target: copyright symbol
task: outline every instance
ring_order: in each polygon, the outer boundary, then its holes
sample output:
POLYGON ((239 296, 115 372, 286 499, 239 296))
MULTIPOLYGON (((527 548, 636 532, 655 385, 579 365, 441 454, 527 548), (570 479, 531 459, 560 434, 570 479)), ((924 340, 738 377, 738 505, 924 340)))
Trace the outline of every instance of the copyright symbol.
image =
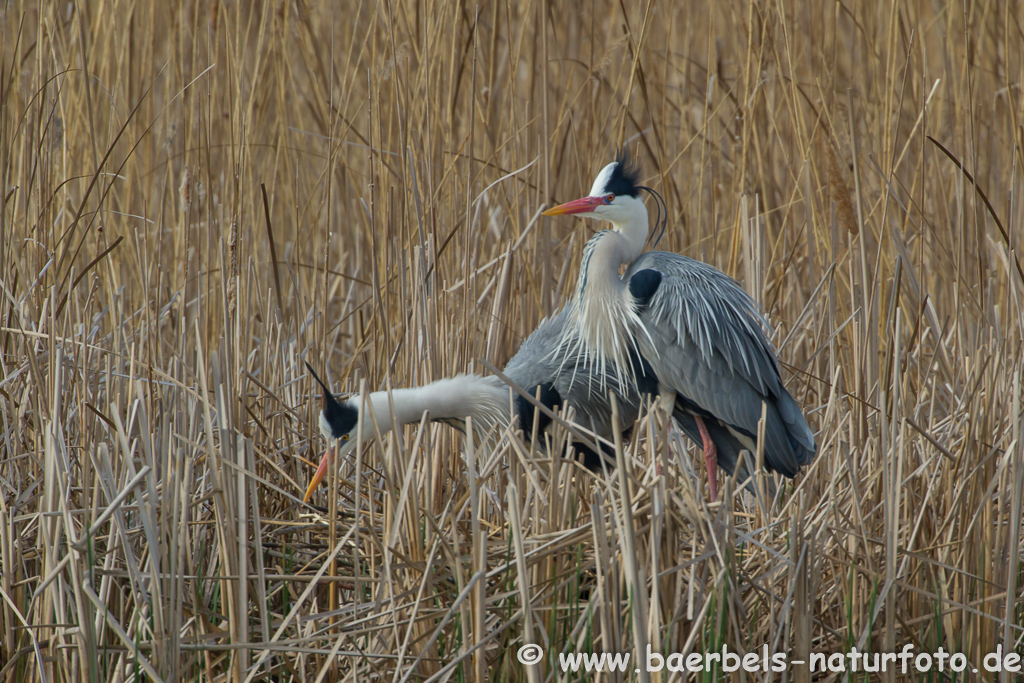
POLYGON ((517 655, 518 660, 525 665, 533 665, 538 663, 543 656, 543 650, 539 645, 533 644, 526 644, 519 648, 517 655))

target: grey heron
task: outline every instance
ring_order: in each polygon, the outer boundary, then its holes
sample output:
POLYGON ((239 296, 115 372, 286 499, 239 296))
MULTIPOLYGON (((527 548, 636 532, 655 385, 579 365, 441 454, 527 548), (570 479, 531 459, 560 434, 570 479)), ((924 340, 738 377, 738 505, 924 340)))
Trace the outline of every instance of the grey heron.
POLYGON ((732 475, 741 450, 753 452, 763 403, 766 408, 764 459, 767 468, 791 478, 815 457, 815 441, 801 409, 783 385, 773 347, 764 332, 768 325, 755 301, 730 277, 708 264, 667 251, 643 252, 648 236, 648 212, 639 194, 645 189, 658 200, 660 217, 665 203, 652 189, 638 185, 639 168, 627 160, 625 150, 600 171, 588 196, 545 210, 547 216, 570 214, 609 221, 612 229, 600 231, 585 244, 575 295, 566 308, 570 313, 559 349, 566 364, 592 363, 614 367, 617 381, 624 385, 633 380, 631 355, 638 353, 652 369, 662 402, 690 438, 701 447, 707 464, 711 497, 717 499, 717 465, 732 475), (620 278, 620 266, 629 266, 620 278))
MULTIPOLYGON (((432 421, 444 422, 464 430, 467 417, 471 417, 475 435, 479 440, 518 419, 524 434, 531 435, 536 407, 520 395, 510 401, 509 388, 500 377, 474 374, 462 374, 417 387, 399 388, 388 391, 369 393, 365 405, 370 406, 381 434, 405 424, 419 422, 426 411, 432 421)), ((504 374, 550 409, 568 404, 575 408, 575 421, 605 439, 613 439, 612 405, 607 392, 584 392, 582 382, 574 381, 576 363, 563 364, 549 353, 563 337, 569 314, 564 310, 543 321, 505 366, 504 374)), ((308 501, 328 471, 337 444, 342 458, 357 445, 361 423, 364 442, 378 433, 371 419, 359 420, 361 398, 357 395, 345 400, 337 400, 307 363, 311 373, 322 388, 324 406, 319 417, 319 428, 328 445, 317 470, 306 491, 303 501, 308 501)), ((615 377, 587 380, 600 381, 608 390, 616 392, 621 425, 626 430, 637 420, 644 394, 655 394, 649 370, 636 355, 630 360, 638 365, 631 373, 633 381, 622 386, 615 377)), ((574 441, 573 448, 589 470, 599 470, 603 456, 582 443, 574 441)), ((605 371, 598 364, 580 363, 584 373, 605 371)), ((552 420, 540 412, 537 429, 542 433, 552 420)))

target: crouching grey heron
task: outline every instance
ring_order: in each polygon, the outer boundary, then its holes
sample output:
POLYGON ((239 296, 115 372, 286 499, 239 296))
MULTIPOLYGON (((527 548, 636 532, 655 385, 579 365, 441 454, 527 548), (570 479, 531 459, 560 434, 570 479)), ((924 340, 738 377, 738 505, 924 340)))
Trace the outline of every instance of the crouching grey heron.
MULTIPOLYGON (((616 392, 621 426, 627 430, 637 420, 644 394, 655 394, 656 390, 649 368, 634 354, 628 362, 636 363, 629 384, 620 384, 614 372, 608 377, 592 378, 589 373, 605 373, 606 367, 587 362, 562 363, 550 353, 564 336, 570 313, 564 310, 540 323, 504 368, 504 374, 550 409, 568 404, 575 408, 575 421, 607 440, 613 439, 612 409, 608 391, 616 392), (584 387, 600 382, 604 389, 600 392, 585 391, 584 387)), ((519 395, 511 402, 508 386, 499 377, 461 374, 418 387, 393 389, 390 393, 382 391, 369 393, 366 403, 372 410, 381 434, 408 423, 419 422, 426 411, 432 421, 444 422, 464 431, 467 417, 471 417, 475 435, 479 440, 517 419, 525 435, 532 434, 536 406, 519 395)), ((337 444, 343 458, 357 445, 361 399, 358 395, 342 401, 335 398, 307 363, 308 368, 322 388, 324 405, 319 417, 319 427, 328 444, 319 466, 305 493, 304 502, 309 500, 328 471, 337 444)), ((575 440, 572 447, 589 470, 600 470, 602 458, 613 460, 608 457, 575 440)), ((361 424, 364 442, 377 433, 372 420, 364 419, 361 424)), ((552 422, 545 413, 538 413, 538 434, 552 422)))
POLYGON ((639 167, 628 162, 624 151, 600 171, 588 196, 545 210, 544 215, 574 214, 608 221, 613 228, 599 232, 585 244, 575 295, 565 309, 570 313, 558 351, 566 364, 590 363, 614 367, 616 380, 623 386, 634 380, 631 356, 638 353, 654 373, 662 403, 689 437, 702 448, 707 463, 711 498, 717 499, 717 465, 732 475, 741 450, 753 452, 763 404, 766 408, 764 455, 766 468, 792 478, 815 458, 815 439, 800 408, 783 385, 773 347, 763 332, 768 325, 755 301, 731 278, 708 264, 673 253, 658 251, 642 253, 648 237, 648 212, 639 194, 643 189, 657 198, 659 214, 667 222, 667 208, 658 193, 638 184, 639 167), (623 263, 629 267, 620 278, 619 270, 623 263))

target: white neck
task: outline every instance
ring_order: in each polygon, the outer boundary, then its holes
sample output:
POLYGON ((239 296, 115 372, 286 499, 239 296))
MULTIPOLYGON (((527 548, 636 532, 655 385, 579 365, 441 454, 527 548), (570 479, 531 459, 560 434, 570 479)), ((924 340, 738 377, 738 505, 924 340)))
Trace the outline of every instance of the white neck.
POLYGON ((628 197, 619 197, 616 202, 614 215, 602 215, 613 224, 613 229, 599 232, 585 246, 575 296, 571 305, 574 313, 564 331, 560 348, 564 360, 573 352, 596 367, 591 376, 601 377, 601 391, 606 390, 603 363, 610 363, 620 385, 636 382, 630 356, 631 351, 637 352, 635 334, 645 334, 625 282, 619 276, 619 266, 634 262, 642 252, 648 231, 648 214, 641 200, 628 197))
MULTIPOLYGON (((605 217, 612 225, 615 232, 622 236, 623 240, 620 263, 631 263, 638 258, 643 251, 644 245, 648 237, 649 227, 649 219, 646 207, 641 199, 628 196, 621 196, 615 199, 614 211, 605 217)), ((615 273, 617 277, 617 267, 615 273)))
POLYGON ((642 252, 648 235, 648 212, 640 199, 626 196, 616 198, 615 204, 596 217, 608 220, 612 225, 612 229, 598 233, 585 244, 577 286, 576 299, 581 302, 588 299, 618 297, 623 299, 626 286, 618 275, 621 264, 629 264, 636 260, 642 252))
MULTIPOLYGON (((497 425, 507 425, 510 419, 510 402, 508 390, 497 383, 474 374, 466 374, 439 380, 420 387, 394 389, 390 392, 380 391, 368 394, 367 403, 372 412, 367 411, 361 418, 363 441, 376 436, 378 427, 382 435, 396 427, 420 421, 426 412, 431 420, 455 420, 463 423, 467 417, 472 417, 475 431, 482 434, 497 425)), ((358 410, 362 404, 361 397, 357 395, 348 399, 348 404, 358 410)))

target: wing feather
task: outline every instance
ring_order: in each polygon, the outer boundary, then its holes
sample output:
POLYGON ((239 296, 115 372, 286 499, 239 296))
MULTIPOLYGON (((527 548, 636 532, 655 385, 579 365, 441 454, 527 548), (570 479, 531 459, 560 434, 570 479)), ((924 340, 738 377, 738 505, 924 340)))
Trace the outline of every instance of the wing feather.
POLYGON ((772 469, 793 477, 801 466, 810 462, 815 450, 813 436, 799 407, 783 386, 772 346, 765 333, 769 328, 756 303, 728 276, 707 264, 667 252, 648 252, 635 262, 624 277, 643 269, 655 269, 662 273, 661 285, 640 317, 651 340, 638 335, 642 353, 649 361, 663 388, 673 388, 692 408, 692 412, 709 416, 746 435, 755 436, 763 402, 767 405, 765 444, 766 464, 772 469))
MULTIPOLYGON (((531 387, 549 382, 559 394, 564 404, 573 405, 576 415, 576 422, 607 438, 612 436, 611 404, 606 391, 614 391, 617 397, 622 427, 631 426, 639 414, 642 397, 636 387, 623 388, 618 382, 617 373, 585 360, 578 360, 572 354, 566 363, 550 351, 560 343, 570 310, 565 309, 542 321, 504 368, 504 373, 522 387, 531 387), (589 389, 602 385, 598 374, 603 371, 606 390, 589 389)), ((634 370, 639 382, 645 378, 645 368, 637 366, 634 370)), ((569 354, 585 353, 577 345, 569 354)))

